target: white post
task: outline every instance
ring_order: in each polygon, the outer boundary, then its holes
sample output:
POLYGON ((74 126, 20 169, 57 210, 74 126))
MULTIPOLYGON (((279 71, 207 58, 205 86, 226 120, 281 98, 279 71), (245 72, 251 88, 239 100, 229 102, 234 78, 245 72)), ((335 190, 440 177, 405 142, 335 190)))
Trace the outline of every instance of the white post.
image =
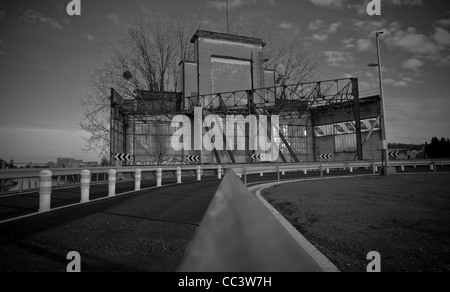
POLYGON ((434 171, 434 164, 431 164, 430 166, 430 170, 433 171, 434 171))
POLYGON ((353 173, 353 167, 350 167, 349 169, 350 173, 353 173))
POLYGON ((218 166, 218 179, 221 180, 222 178, 222 167, 220 166, 218 166))
POLYGON ((405 166, 403 164, 401 167, 401 171, 404 172, 405 170, 405 166))
POLYGON ((108 187, 109 191, 108 193, 108 197, 113 197, 115 196, 116 186, 116 170, 112 170, 114 169, 110 170, 109 169, 108 176, 108 187))
POLYGON ((51 200, 52 178, 52 172, 49 170, 43 170, 42 172, 41 170, 39 177, 40 177, 39 190, 39 212, 47 212, 51 210, 51 200))
POLYGON ((304 169, 304 174, 307 175, 308 174, 308 170, 306 169, 304 169))
POLYGON ((182 183, 182 172, 181 167, 177 167, 177 173, 176 171, 177 179, 177 183, 180 184, 182 183))
POLYGON ((90 201, 90 190, 91 174, 89 170, 83 170, 81 173, 81 203, 86 203, 90 201))
POLYGON ((162 185, 162 168, 158 168, 157 171, 157 187, 161 187, 162 185))
POLYGON ((141 189, 142 170, 140 169, 136 169, 135 172, 135 191, 140 191, 141 189))
POLYGON ((281 174, 283 175, 281 176, 285 176, 285 170, 283 170, 281 174))
POLYGON ((328 174, 330 173, 330 169, 328 167, 326 170, 327 175, 328 174))
POLYGON ((197 181, 201 181, 202 179, 201 170, 201 166, 198 166, 197 169, 197 181))

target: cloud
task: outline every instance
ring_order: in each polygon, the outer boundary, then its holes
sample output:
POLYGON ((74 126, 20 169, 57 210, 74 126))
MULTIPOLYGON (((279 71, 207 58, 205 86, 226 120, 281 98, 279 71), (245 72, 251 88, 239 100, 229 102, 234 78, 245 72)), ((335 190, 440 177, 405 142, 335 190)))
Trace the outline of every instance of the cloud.
POLYGON ((447 56, 441 59, 438 64, 439 67, 450 67, 450 55, 448 56, 447 56))
POLYGON ((436 22, 438 26, 439 25, 445 27, 446 27, 450 26, 450 19, 442 19, 440 20, 439 20, 436 22))
POLYGON ((65 21, 60 22, 56 19, 44 16, 43 14, 37 11, 30 9, 26 10, 23 14, 21 20, 27 23, 34 24, 43 24, 52 28, 53 29, 60 30, 60 31, 64 30, 64 25, 68 26, 69 24, 70 26, 70 20, 69 23, 65 21))
POLYGON ((326 62, 331 66, 344 66, 349 65, 350 62, 352 62, 353 58, 351 54, 347 52, 335 51, 327 51, 323 52, 323 53, 327 59, 326 60, 326 62))
POLYGON ((324 41, 328 39, 328 35, 327 34, 321 35, 317 34, 313 34, 311 38, 314 40, 319 41, 324 41))
POLYGON ((278 26, 281 28, 286 30, 290 30, 294 28, 294 25, 293 24, 286 21, 284 21, 278 26))
POLYGON ((433 36, 434 40, 440 45, 450 47, 450 33, 446 30, 442 28, 437 27, 436 29, 435 27, 435 33, 433 36))
POLYGON ((330 35, 335 34, 342 25, 342 23, 340 22, 335 22, 328 25, 322 20, 321 19, 317 19, 308 23, 308 30, 310 31, 317 32, 313 34, 311 38, 314 40, 320 41, 324 41, 328 39, 330 35))
POLYGON ((355 48, 360 52, 370 51, 374 49, 374 46, 372 40, 364 38, 358 39, 356 40, 352 38, 348 39, 346 39, 342 40, 345 49, 350 49, 355 48))
POLYGON ((427 59, 434 60, 440 59, 442 53, 445 49, 445 45, 448 45, 450 41, 450 35, 444 29, 436 28, 434 36, 429 36, 419 33, 415 28, 411 27, 406 30, 400 30, 398 23, 392 23, 386 33, 386 41, 388 45, 394 48, 399 48, 412 54, 421 56, 427 59))
POLYGON ((94 36, 93 36, 89 34, 85 33, 84 35, 87 40, 90 41, 94 41, 95 40, 94 36))
MULTIPOLYGON (((274 0, 228 0, 228 5, 229 9, 234 9, 247 5, 258 4, 262 3, 267 4, 274 6, 276 5, 274 0)), ((226 8, 226 1, 220 0, 214 0, 209 2, 209 5, 217 9, 221 10, 225 10, 226 8)))
POLYGON ((397 81, 389 78, 385 78, 384 80, 383 78, 383 83, 389 85, 391 85, 395 87, 408 87, 408 83, 404 80, 397 81))
POLYGON ((120 16, 114 13, 108 13, 106 17, 115 24, 118 25, 120 25, 120 16))
POLYGON ((342 6, 345 1, 346 0, 308 0, 312 3, 318 6, 324 6, 336 8, 338 7, 342 7, 342 6))
POLYGON ((411 58, 411 59, 406 60, 402 63, 402 67, 406 69, 410 69, 417 72, 418 70, 419 72, 419 68, 424 65, 424 62, 420 60, 415 58, 411 58))
POLYGON ((388 0, 390 1, 385 1, 389 4, 393 4, 399 6, 423 6, 424 4, 423 0, 388 0))

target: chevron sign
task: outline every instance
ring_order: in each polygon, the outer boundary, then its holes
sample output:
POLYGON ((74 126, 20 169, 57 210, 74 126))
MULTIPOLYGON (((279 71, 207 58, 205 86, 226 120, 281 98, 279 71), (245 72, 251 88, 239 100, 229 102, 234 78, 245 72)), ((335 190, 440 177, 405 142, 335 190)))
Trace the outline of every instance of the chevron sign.
POLYGON ((186 159, 187 162, 200 162, 200 158, 199 155, 195 155, 193 156, 187 156, 186 159))
POLYGON ((131 154, 123 153, 116 153, 114 156, 115 160, 118 161, 123 161, 130 162, 131 160, 131 154))
POLYGON ((251 155, 252 159, 255 160, 261 160, 262 159, 262 155, 260 154, 255 154, 251 155))
POLYGON ((320 160, 328 160, 332 159, 332 155, 330 154, 320 154, 319 157, 320 160))
POLYGON ((401 154, 397 151, 392 151, 388 153, 389 157, 392 158, 399 158, 397 157, 401 154))

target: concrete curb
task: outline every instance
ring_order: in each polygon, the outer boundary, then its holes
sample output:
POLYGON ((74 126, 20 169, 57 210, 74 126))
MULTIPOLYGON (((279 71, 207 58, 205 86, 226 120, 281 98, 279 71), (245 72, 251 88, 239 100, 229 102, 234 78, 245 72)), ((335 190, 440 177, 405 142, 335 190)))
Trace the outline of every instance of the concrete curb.
POLYGON ((261 195, 262 192, 267 189, 275 186, 299 182, 314 181, 319 181, 334 179, 344 179, 360 177, 372 176, 374 175, 354 175, 356 176, 351 176, 331 177, 321 178, 301 179, 279 182, 268 183, 251 187, 248 189, 252 192, 256 192, 256 195, 260 200, 275 217, 296 241, 313 259, 323 270, 325 272, 340 272, 340 270, 324 255, 313 245, 291 224, 287 221, 285 217, 264 199, 261 195))

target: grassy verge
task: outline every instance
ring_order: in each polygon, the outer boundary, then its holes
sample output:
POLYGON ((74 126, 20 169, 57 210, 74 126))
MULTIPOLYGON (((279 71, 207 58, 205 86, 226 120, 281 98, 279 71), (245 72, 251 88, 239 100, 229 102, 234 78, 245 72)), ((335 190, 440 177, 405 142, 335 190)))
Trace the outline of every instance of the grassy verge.
POLYGON ((450 173, 440 174, 420 174, 383 177, 376 176, 370 177, 294 183, 275 187, 266 191, 263 195, 279 212, 342 271, 355 272, 364 272, 369 261, 365 260, 369 251, 378 251, 382 257, 382 271, 411 272, 445 272, 450 272, 450 173))

